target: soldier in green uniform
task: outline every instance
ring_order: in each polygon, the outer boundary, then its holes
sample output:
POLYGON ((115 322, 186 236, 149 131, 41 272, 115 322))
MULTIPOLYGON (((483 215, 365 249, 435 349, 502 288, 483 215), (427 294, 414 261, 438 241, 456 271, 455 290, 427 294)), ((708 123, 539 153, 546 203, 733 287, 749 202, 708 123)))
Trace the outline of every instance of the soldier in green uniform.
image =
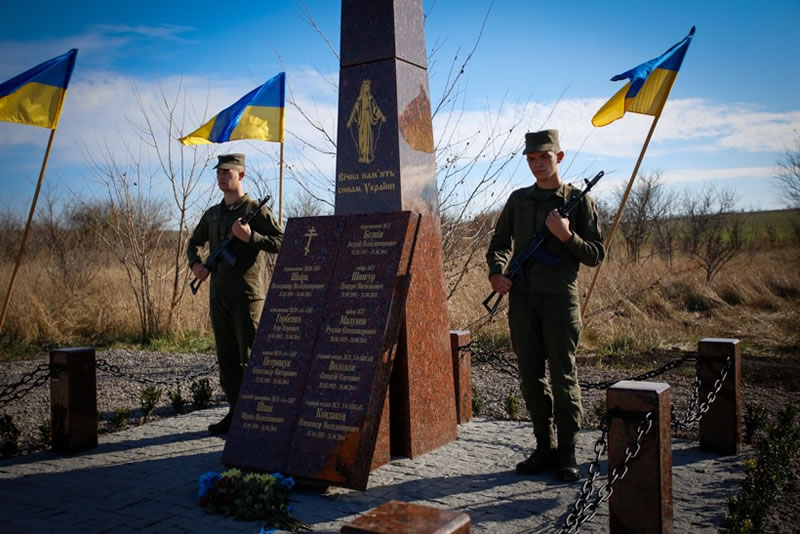
POLYGON ((210 275, 210 314, 220 372, 220 384, 230 404, 230 411, 221 421, 208 427, 212 435, 227 433, 229 427, 263 306, 266 293, 266 253, 279 251, 284 233, 267 207, 262 207, 260 214, 251 219, 250 224, 241 224, 241 218, 258 205, 258 201, 244 194, 245 154, 219 155, 216 167, 218 188, 223 192, 223 201, 206 210, 189 240, 187 250, 188 263, 195 276, 202 281, 210 275), (212 251, 230 231, 234 237, 228 249, 236 258, 234 266, 219 260, 212 274, 204 265, 199 253, 206 243, 212 251))
POLYGON ((562 218, 556 210, 566 202, 574 188, 560 180, 558 165, 565 156, 559 145, 557 129, 526 133, 524 154, 536 181, 535 185, 513 191, 499 216, 487 254, 491 287, 500 295, 509 294, 509 324, 513 349, 518 359, 522 393, 531 416, 537 444, 535 451, 515 467, 518 474, 531 474, 558 468, 559 477, 566 481, 579 480, 580 474, 575 457, 575 445, 582 418, 581 394, 577 376, 575 353, 582 327, 577 282, 579 265, 596 266, 604 259, 605 251, 595 202, 587 194, 567 218, 562 218), (544 226, 553 234, 542 246, 542 256, 530 259, 513 281, 502 274, 515 254, 523 252, 537 231, 544 226), (546 375, 547 364, 550 372, 550 381, 546 375))

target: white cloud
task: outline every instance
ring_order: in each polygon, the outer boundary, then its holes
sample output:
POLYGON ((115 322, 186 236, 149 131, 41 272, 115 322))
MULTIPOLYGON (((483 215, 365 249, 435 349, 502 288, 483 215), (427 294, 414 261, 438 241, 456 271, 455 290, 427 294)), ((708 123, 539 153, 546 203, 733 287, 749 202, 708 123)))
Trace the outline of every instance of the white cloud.
POLYGON ((717 180, 727 180, 745 178, 759 180, 769 180, 773 179, 776 173, 776 167, 762 167, 709 168, 685 168, 673 169, 665 171, 661 174, 663 183, 668 184, 687 182, 711 182, 717 180))
MULTIPOLYGON (((86 162, 80 146, 95 147, 103 142, 114 154, 124 154, 128 147, 137 148, 139 142, 131 123, 142 125, 143 117, 134 93, 135 87, 144 106, 159 125, 161 121, 153 111, 165 100, 176 103, 176 118, 184 133, 190 132, 264 80, 242 77, 234 79, 193 76, 167 76, 157 80, 122 74, 105 67, 135 42, 146 40, 186 42, 193 29, 185 26, 96 25, 80 36, 37 42, 0 41, 0 72, 17 72, 78 46, 81 56, 93 58, 73 76, 51 159, 51 167, 66 164, 76 166, 86 162)), ((620 166, 620 160, 634 164, 653 118, 632 113, 604 128, 592 128, 590 118, 608 98, 567 99, 557 102, 474 102, 462 97, 454 111, 441 111, 434 121, 435 139, 441 143, 447 138, 465 146, 462 157, 474 157, 483 146, 493 155, 522 150, 524 131, 558 127, 568 157, 569 179, 596 172, 595 168, 620 166), (514 127, 508 139, 503 135, 514 127)), ((726 104, 702 99, 669 100, 648 150, 648 160, 673 157, 662 169, 665 180, 673 182, 742 177, 761 179, 772 175, 772 168, 765 166, 788 146, 800 127, 800 110, 769 112, 753 103, 726 104), (761 159, 727 169, 719 156, 733 152, 760 155, 761 159), (709 154, 713 168, 690 168, 680 156, 709 154)), ((320 128, 332 139, 336 139, 338 72, 321 73, 311 68, 303 67, 296 69, 287 68, 288 95, 303 111, 287 104, 286 163, 316 173, 321 181, 334 179, 336 157, 314 150, 313 146, 333 149, 320 128), (309 114, 313 123, 302 117, 309 114)), ((20 145, 46 146, 47 136, 42 129, 0 123, 0 154, 10 155, 20 145)), ((254 156, 250 160, 266 169, 275 168, 278 144, 247 142, 213 147, 217 150, 236 150, 240 147, 254 156)), ((506 176, 490 191, 498 198, 504 196, 510 187, 531 183, 527 167, 520 157, 505 169, 506 176)), ((610 170, 608 183, 620 179, 629 169, 610 170)))
POLYGON ((132 35, 161 40, 185 43, 197 43, 197 41, 183 38, 180 35, 184 33, 195 31, 194 27, 168 24, 152 26, 146 25, 135 25, 135 26, 119 24, 114 25, 110 24, 99 24, 91 27, 94 32, 98 32, 102 34, 123 34, 132 35))
MULTIPOLYGON (((647 151, 647 157, 640 172, 648 172, 647 168, 659 170, 665 183, 693 182, 759 180, 770 179, 775 174, 774 162, 795 137, 800 125, 800 110, 767 113, 754 104, 723 104, 700 99, 683 99, 668 102, 647 151), (694 160, 699 153, 711 167, 687 166, 686 162, 694 160), (732 154, 738 155, 737 162, 726 166, 732 154), (751 163, 742 165, 742 159, 751 163)), ((592 175, 602 167, 608 174, 598 187, 597 192, 609 190, 627 181, 653 121, 652 117, 632 113, 606 127, 596 128, 591 125, 590 119, 606 100, 599 99, 570 99, 557 102, 529 102, 521 107, 507 105, 493 109, 472 109, 457 113, 459 134, 454 137, 462 139, 472 136, 471 149, 465 152, 465 156, 475 156, 491 134, 488 125, 495 121, 495 131, 509 131, 522 116, 523 120, 514 133, 517 151, 522 148, 524 131, 555 127, 560 130, 562 145, 568 155, 561 172, 568 180, 578 181, 580 177, 592 175)), ((511 181, 511 187, 520 187, 531 183, 527 165, 509 167, 517 171, 511 181)), ((446 129, 454 124, 456 118, 443 114, 433 123, 437 139, 443 136, 446 129)), ((505 182, 493 189, 496 198, 504 198, 508 191, 505 182)))
MULTIPOLYGON (((765 112, 753 104, 725 104, 699 99, 680 99, 668 102, 656 128, 648 151, 680 150, 686 152, 706 152, 730 149, 747 152, 779 152, 784 150, 800 126, 800 110, 781 112, 765 112)), ((598 128, 584 148, 592 153, 622 157, 636 157, 652 122, 652 117, 628 113, 621 119, 604 128, 598 128)), ((584 100, 570 105, 582 110, 590 103, 588 117, 604 102, 584 100)))
MULTIPOLYGON (((668 102, 658 123, 647 153, 659 155, 667 151, 702 152, 733 150, 748 152, 781 152, 788 146, 800 128, 800 110, 781 112, 765 112, 753 104, 725 104, 699 99, 681 99, 668 102)), ((558 128, 561 133, 562 145, 568 153, 578 150, 602 157, 637 158, 653 120, 650 116, 628 113, 621 119, 605 127, 596 128, 591 125, 591 117, 606 100, 605 99, 569 99, 558 102, 529 102, 522 113, 525 119, 522 130, 536 130, 544 128, 558 128)), ((465 111, 460 123, 465 132, 479 132, 486 129, 488 113, 480 108, 465 111)), ((501 129, 511 127, 518 115, 511 104, 502 107, 498 106, 489 112, 496 118, 501 129)), ((444 115, 434 124, 441 127, 449 119, 444 115)))
POLYGON ((91 58, 90 64, 111 65, 114 59, 121 55, 131 55, 133 43, 148 41, 167 41, 191 44, 197 42, 182 37, 182 34, 193 32, 194 28, 176 25, 95 25, 80 34, 44 40, 30 41, 0 40, 0 72, 18 74, 40 63, 65 53, 72 48, 79 49, 76 75, 80 74, 84 65, 88 64, 86 58, 91 58))
MULTIPOLYGON (((136 98, 137 93, 142 105, 159 134, 158 142, 162 151, 169 146, 174 151, 195 149, 182 147, 177 140, 178 135, 191 132, 265 80, 255 81, 248 78, 212 80, 208 78, 171 76, 156 80, 133 77, 110 71, 85 72, 71 82, 49 163, 50 184, 65 172, 69 175, 70 189, 77 192, 94 189, 95 180, 86 155, 87 150, 103 162, 110 153, 121 166, 140 157, 146 172, 159 173, 155 152, 139 139, 137 129, 145 126, 145 117, 136 98), (180 128, 170 140, 164 132, 165 117, 162 113, 164 101, 175 104, 175 119, 180 128)), ((288 127, 285 147, 284 202, 294 194, 296 187, 291 182, 297 169, 317 175, 318 189, 334 179, 336 157, 307 148, 299 139, 313 142, 335 152, 322 138, 315 126, 306 121, 296 107, 287 104, 286 117, 288 127)), ((289 71, 287 75, 293 100, 335 139, 336 133, 337 96, 328 79, 312 71, 289 71)), ((196 150, 207 151, 204 157, 214 159, 216 153, 240 151, 248 153, 248 168, 265 176, 277 202, 277 187, 279 144, 254 141, 240 141, 221 145, 201 145, 196 150)), ((43 155, 48 137, 47 131, 40 128, 0 122, 0 157, 7 160, 20 146, 29 145, 39 148, 43 155)), ((26 174, 33 173, 35 165, 31 164, 26 174)))

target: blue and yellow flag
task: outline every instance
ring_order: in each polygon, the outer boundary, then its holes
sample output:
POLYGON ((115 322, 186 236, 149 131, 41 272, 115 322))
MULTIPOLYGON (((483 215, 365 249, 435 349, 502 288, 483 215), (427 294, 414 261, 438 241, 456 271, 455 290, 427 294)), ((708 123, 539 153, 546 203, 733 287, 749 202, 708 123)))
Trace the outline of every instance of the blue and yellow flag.
POLYGON ((224 142, 245 139, 252 139, 276 142, 284 142, 285 73, 281 72, 243 97, 231 106, 223 110, 194 132, 178 140, 185 145, 193 145, 224 142))
POLYGON ((0 120, 52 129, 56 129, 68 86, 74 66, 78 50, 73 48, 67 53, 40 64, 5 82, 0 85, 0 120))
POLYGON ((592 118, 592 124, 597 127, 604 126, 622 117, 626 111, 656 116, 660 116, 695 31, 694 25, 685 38, 658 57, 611 78, 611 82, 626 79, 631 80, 605 104, 592 118))

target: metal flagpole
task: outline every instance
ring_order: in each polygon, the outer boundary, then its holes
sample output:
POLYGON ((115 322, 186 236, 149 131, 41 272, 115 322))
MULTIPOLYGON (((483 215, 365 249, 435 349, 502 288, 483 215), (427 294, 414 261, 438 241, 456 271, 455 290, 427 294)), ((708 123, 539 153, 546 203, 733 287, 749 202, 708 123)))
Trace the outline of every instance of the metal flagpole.
MULTIPOLYGON (((609 250, 625 205, 641 163, 655 129, 657 123, 660 116, 660 112, 659 115, 655 116, 633 171, 623 195, 610 232, 605 241, 606 256, 608 256, 609 250)), ((592 279, 582 306, 581 317, 584 317, 598 276, 603 263, 600 263, 594 270, 592 279)))
POLYGON ((56 129, 52 129, 43 161, 35 192, 30 209, 29 214, 19 250, 2 311, 0 315, 0 332, 4 323, 13 289, 15 281, 21 262, 36 206, 46 168, 56 129))

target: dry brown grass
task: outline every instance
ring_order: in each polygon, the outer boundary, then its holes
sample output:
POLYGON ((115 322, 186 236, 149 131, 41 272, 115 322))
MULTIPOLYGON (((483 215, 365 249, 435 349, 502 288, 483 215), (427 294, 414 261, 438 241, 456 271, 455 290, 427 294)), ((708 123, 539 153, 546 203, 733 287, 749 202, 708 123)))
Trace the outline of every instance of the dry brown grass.
MULTIPOLYGON (((612 257, 603 267, 586 315, 581 351, 585 353, 609 351, 645 351, 655 348, 694 348, 699 339, 706 337, 727 337, 740 339, 749 351, 789 354, 800 352, 800 257, 797 246, 759 251, 741 256, 727 266, 713 283, 707 285, 702 271, 682 257, 671 268, 658 258, 632 265, 612 257)), ((69 287, 44 258, 27 258, 19 274, 2 334, 3 338, 36 345, 93 343, 101 344, 117 340, 136 339, 139 333, 138 317, 135 302, 122 266, 111 259, 87 261, 87 267, 97 271, 84 287, 69 287)), ((506 343, 508 334, 505 306, 491 322, 481 303, 490 291, 485 265, 477 262, 448 303, 451 329, 469 329, 474 337, 506 343)), ((196 297, 187 291, 171 333, 174 337, 207 336, 210 332, 207 287, 205 283, 196 297)), ((159 295, 169 295, 169 275, 155 276, 159 295)), ((6 289, 13 265, 8 262, 0 266, 0 284, 6 289)), ((584 295, 592 274, 591 269, 582 269, 579 283, 584 295)))
MULTIPOLYGON (((48 263, 47 259, 35 258, 24 261, 16 280, 2 335, 24 344, 103 343, 137 338, 140 334, 139 318, 135 299, 129 285, 127 276, 121 264, 112 260, 89 266, 93 271, 89 281, 81 287, 70 287, 48 263)), ((187 332, 204 336, 210 332, 207 288, 202 288, 194 298, 188 289, 180 310, 172 333, 179 336, 187 332)), ((154 275, 158 308, 166 315, 171 280, 166 272, 154 275)), ((14 263, 0 265, 0 285, 7 290, 14 263)))
MULTIPOLYGON (((678 258, 671 267, 657 257, 635 265, 612 258, 603 265, 584 318, 585 328, 580 351, 589 352, 609 350, 645 351, 654 348, 694 348, 698 340, 707 337, 738 338, 748 350, 756 352, 789 353, 800 351, 800 254, 797 246, 763 250, 743 255, 731 262, 711 284, 706 284, 704 272, 685 258, 678 258)), ((507 321, 504 308, 491 323, 481 319, 487 315, 480 303, 490 292, 486 268, 477 264, 469 273, 469 279, 454 295, 449 304, 451 328, 469 328, 475 336, 492 338, 507 336, 507 321)), ((579 285, 584 298, 593 270, 583 268, 580 274, 579 285)))

